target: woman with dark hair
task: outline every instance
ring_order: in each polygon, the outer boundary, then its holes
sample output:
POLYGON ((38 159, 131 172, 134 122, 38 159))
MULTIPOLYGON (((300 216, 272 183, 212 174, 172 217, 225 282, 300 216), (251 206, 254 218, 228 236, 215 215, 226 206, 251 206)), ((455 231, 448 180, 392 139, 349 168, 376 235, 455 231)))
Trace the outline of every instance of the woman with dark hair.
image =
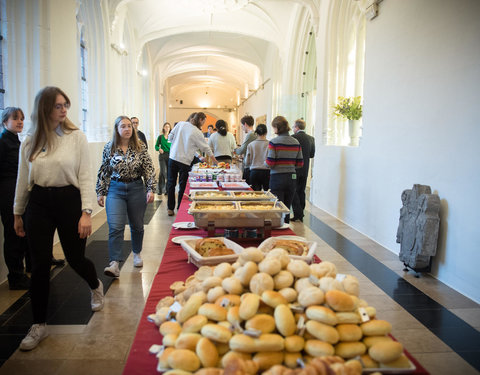
POLYGON ((212 150, 216 159, 220 161, 231 163, 232 161, 232 156, 236 147, 236 142, 234 137, 232 133, 228 132, 228 127, 227 123, 223 120, 218 120, 215 125, 217 132, 212 134, 208 140, 208 145, 212 150))
POLYGON ((160 134, 155 145, 155 149, 159 152, 159 165, 160 169, 158 181, 158 194, 168 194, 166 189, 168 174, 168 163, 169 155, 171 144, 168 140, 168 136, 170 132, 171 128, 170 123, 166 122, 162 128, 162 134, 160 134))
POLYGON ((20 350, 33 350, 48 334, 46 324, 49 293, 50 271, 54 234, 57 229, 64 253, 69 264, 88 284, 91 290, 91 307, 93 311, 102 310, 104 303, 103 286, 97 275, 94 264, 85 255, 86 238, 91 234, 92 228, 91 222, 92 204, 90 197, 90 191, 93 184, 91 176, 88 143, 86 137, 67 117, 67 111, 70 107, 70 100, 64 92, 56 87, 46 87, 37 94, 32 115, 33 135, 29 135, 21 146, 14 209, 15 230, 18 236, 27 236, 31 256, 32 270, 30 293, 34 323, 20 345, 20 350), (22 216, 25 212, 25 229, 22 216))
POLYGON ((191 169, 191 165, 195 157, 195 152, 200 151, 206 153, 215 162, 217 162, 210 148, 205 140, 201 129, 206 119, 206 115, 201 111, 190 116, 188 122, 179 122, 170 133, 169 140, 172 144, 170 151, 170 156, 168 164, 168 176, 167 191, 168 195, 167 210, 169 216, 173 216, 175 207, 175 189, 178 176, 179 184, 177 211, 180 206, 188 179, 188 173, 191 169))
POLYGON ((132 250, 134 254, 134 267, 143 267, 143 261, 140 255, 143 246, 144 224, 144 216, 147 204, 153 202, 155 189, 155 172, 152 161, 144 143, 140 141, 130 119, 126 116, 118 116, 115 121, 112 140, 105 145, 103 153, 103 159, 98 174, 96 189, 98 203, 102 208, 105 203, 104 196, 107 196, 106 205, 107 221, 109 228, 109 265, 104 270, 105 275, 113 277, 120 277, 119 263, 122 259, 122 250, 124 239, 124 232, 127 216, 131 232, 132 250))
POLYGON ((27 256, 28 246, 26 237, 20 237, 15 234, 13 209, 17 177, 20 142, 18 134, 22 132, 24 124, 24 113, 20 108, 14 107, 6 107, 2 113, 2 124, 4 128, 0 135, 0 214, 3 225, 4 239, 4 257, 8 272, 8 282, 10 290, 22 290, 29 289, 30 285, 30 278, 25 274, 24 259, 27 256))
MULTIPOLYGON (((270 189, 272 193, 290 209, 295 192, 296 184, 296 168, 301 168, 303 165, 303 157, 300 144, 296 139, 289 135, 290 128, 288 122, 284 116, 276 116, 272 122, 272 127, 277 136, 270 141, 268 147, 266 162, 270 169, 270 189)), ((285 223, 289 223, 291 215, 287 214, 285 218, 285 223)))
POLYGON ((269 167, 265 162, 267 157, 268 141, 266 138, 267 132, 267 128, 265 124, 259 124, 255 131, 257 138, 252 142, 248 144, 245 160, 246 165, 250 165, 250 170, 249 174, 250 178, 250 184, 255 191, 264 190, 268 190, 269 188, 270 171, 269 167))

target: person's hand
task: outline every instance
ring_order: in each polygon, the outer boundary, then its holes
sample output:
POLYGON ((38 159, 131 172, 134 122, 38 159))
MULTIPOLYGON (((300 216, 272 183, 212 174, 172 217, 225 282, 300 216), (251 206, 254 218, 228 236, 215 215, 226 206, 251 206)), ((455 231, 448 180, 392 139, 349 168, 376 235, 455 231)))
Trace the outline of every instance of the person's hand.
POLYGON ((199 160, 202 162, 205 162, 206 158, 201 156, 199 156, 199 160))
POLYGON ((163 154, 164 152, 164 150, 163 149, 159 149, 160 154, 163 154))
POLYGON ((217 159, 213 156, 211 156, 212 163, 214 164, 218 164, 218 163, 217 159))
POLYGON ((16 233, 17 236, 21 237, 25 237, 25 233, 24 229, 23 220, 21 216, 22 215, 14 215, 14 229, 16 233))
POLYGON ((104 207, 104 196, 97 196, 97 202, 99 206, 104 207))
POLYGON ((147 193, 147 195, 146 200, 147 204, 152 203, 154 200, 154 193, 150 191, 150 192, 147 193))
POLYGON ((87 212, 82 212, 82 216, 81 216, 79 221, 78 222, 78 233, 80 236, 80 238, 86 238, 92 234, 92 219, 89 214, 85 213, 87 212))

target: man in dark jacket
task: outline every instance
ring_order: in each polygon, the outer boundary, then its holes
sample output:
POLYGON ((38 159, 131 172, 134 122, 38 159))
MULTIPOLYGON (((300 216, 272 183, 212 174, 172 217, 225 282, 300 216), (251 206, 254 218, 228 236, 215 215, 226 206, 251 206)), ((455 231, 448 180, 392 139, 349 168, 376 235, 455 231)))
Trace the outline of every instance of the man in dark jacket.
POLYGON ((297 184, 292 204, 292 208, 294 216, 290 221, 299 221, 303 222, 305 203, 305 189, 309 171, 310 159, 314 157, 315 151, 315 138, 305 133, 306 124, 304 120, 299 119, 294 122, 293 130, 294 134, 293 137, 297 139, 300 144, 302 151, 304 163, 302 168, 297 169, 297 184))
POLYGON ((145 134, 142 131, 138 130, 139 124, 139 119, 136 117, 131 117, 131 120, 132 124, 137 132, 138 137, 146 146, 148 150, 148 145, 145 134))

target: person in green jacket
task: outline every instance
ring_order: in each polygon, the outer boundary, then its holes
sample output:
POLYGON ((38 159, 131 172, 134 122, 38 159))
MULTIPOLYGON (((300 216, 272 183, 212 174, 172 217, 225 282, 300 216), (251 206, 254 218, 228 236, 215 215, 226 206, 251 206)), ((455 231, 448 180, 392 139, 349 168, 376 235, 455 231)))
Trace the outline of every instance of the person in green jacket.
POLYGON ((168 163, 169 155, 171 144, 168 140, 168 136, 170 132, 171 128, 171 124, 167 122, 163 124, 162 132, 157 139, 155 146, 155 150, 159 152, 159 163, 160 169, 158 181, 158 188, 157 190, 159 195, 163 194, 166 195, 167 193, 166 189, 166 185, 168 170, 168 163))

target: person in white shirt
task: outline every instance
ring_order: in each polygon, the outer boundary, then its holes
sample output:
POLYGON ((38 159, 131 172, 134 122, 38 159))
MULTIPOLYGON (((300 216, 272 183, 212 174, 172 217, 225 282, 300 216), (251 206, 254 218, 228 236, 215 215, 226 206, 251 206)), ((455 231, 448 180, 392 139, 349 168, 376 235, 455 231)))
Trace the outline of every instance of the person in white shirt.
POLYGON ((170 133, 168 139, 172 144, 170 150, 170 156, 168 164, 168 175, 167 192, 168 196, 167 207, 168 216, 173 216, 175 207, 175 189, 177 176, 179 181, 179 188, 177 210, 180 206, 181 202, 188 180, 188 174, 191 169, 191 165, 197 151, 203 152, 215 162, 217 162, 201 131, 202 126, 206 120, 206 116, 202 111, 188 117, 190 122, 179 122, 170 133))
POLYGON ((103 285, 97 276, 94 264, 85 255, 86 238, 92 233, 91 215, 93 206, 90 193, 93 183, 90 165, 88 143, 86 137, 67 117, 70 101, 66 94, 57 87, 45 87, 36 96, 32 116, 33 134, 29 135, 21 145, 17 184, 14 205, 14 227, 17 235, 22 237, 26 235, 31 253, 32 271, 30 294, 33 313, 33 324, 20 346, 20 350, 33 350, 48 334, 46 323, 53 241, 55 230, 57 230, 67 262, 88 284, 91 290, 91 307, 93 311, 102 310, 104 303, 103 285), (25 227, 22 217, 25 212, 25 227))
POLYGON ((232 155, 236 147, 236 142, 234 137, 232 133, 228 132, 228 127, 227 123, 223 120, 218 120, 215 125, 217 132, 212 134, 209 138, 208 142, 209 146, 212 150, 216 159, 220 161, 231 163, 232 161, 232 155))

